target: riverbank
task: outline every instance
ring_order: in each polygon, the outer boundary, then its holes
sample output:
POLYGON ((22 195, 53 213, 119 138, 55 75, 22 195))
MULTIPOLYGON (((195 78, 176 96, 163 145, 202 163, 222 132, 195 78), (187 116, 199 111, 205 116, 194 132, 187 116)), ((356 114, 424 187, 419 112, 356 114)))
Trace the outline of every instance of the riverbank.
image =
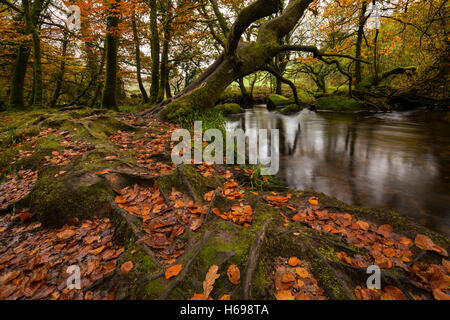
POLYGON ((170 159, 170 136, 176 125, 158 121, 150 117, 140 118, 132 115, 83 108, 54 112, 40 110, 27 113, 9 113, 2 115, 2 147, 0 155, 0 167, 2 171, 2 201, 0 271, 2 298, 53 299, 191 299, 350 299, 368 298, 389 299, 447 299, 449 264, 441 258, 446 256, 450 240, 445 236, 419 225, 395 212, 350 206, 318 192, 280 188, 280 184, 260 176, 255 168, 228 166, 190 165, 174 166, 170 159), (375 263, 383 269, 383 290, 370 290, 364 287, 367 279, 366 267, 375 263), (74 263, 80 265, 82 277, 82 290, 68 290, 65 285, 68 275, 64 270, 74 263), (210 272, 221 274, 206 290, 202 283, 210 272))

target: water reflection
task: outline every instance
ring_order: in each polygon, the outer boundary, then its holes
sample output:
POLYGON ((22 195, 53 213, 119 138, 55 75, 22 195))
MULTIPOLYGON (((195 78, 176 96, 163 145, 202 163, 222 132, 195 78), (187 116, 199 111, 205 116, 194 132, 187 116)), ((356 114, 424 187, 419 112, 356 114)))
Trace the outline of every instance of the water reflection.
POLYGON ((241 128, 245 131, 259 129, 280 129, 280 171, 277 177, 283 180, 291 187, 299 189, 313 189, 334 196, 347 203, 358 205, 395 208, 433 229, 450 234, 450 178, 449 166, 450 152, 450 123, 445 120, 445 114, 421 112, 407 112, 366 116, 349 115, 303 111, 295 115, 287 116, 267 111, 264 107, 255 107, 244 114, 232 116, 227 123, 227 130, 241 128))

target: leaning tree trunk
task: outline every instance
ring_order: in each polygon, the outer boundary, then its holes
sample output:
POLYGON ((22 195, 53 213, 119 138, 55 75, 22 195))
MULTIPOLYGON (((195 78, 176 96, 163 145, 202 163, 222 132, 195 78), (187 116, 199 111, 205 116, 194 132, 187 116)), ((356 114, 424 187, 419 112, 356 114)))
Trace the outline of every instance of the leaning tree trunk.
POLYGON ((118 0, 114 1, 110 6, 107 18, 107 27, 105 41, 106 68, 102 100, 102 106, 106 108, 118 110, 116 97, 117 77, 117 63, 118 41, 117 29, 119 22, 119 18, 117 15, 119 4, 118 0))
POLYGON ((192 83, 175 97, 144 113, 154 113, 159 112, 160 117, 166 117, 170 119, 175 119, 188 113, 195 109, 203 109, 213 107, 223 91, 235 80, 260 70, 264 70, 273 57, 282 52, 292 50, 299 50, 313 52, 319 54, 317 48, 307 47, 293 47, 279 44, 279 40, 293 29, 308 7, 314 0, 292 0, 279 16, 261 25, 258 36, 256 41, 245 43, 239 41, 245 31, 253 22, 278 12, 281 8, 281 2, 272 0, 258 0, 248 6, 241 11, 229 32, 225 50, 215 62, 192 83))

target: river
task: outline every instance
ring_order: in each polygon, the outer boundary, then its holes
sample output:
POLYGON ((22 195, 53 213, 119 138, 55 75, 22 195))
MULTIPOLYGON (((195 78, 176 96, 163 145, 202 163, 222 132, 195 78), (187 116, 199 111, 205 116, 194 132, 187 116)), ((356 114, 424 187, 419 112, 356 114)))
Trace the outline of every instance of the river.
POLYGON ((270 112, 263 106, 257 106, 241 114, 229 116, 227 122, 227 131, 241 128, 246 132, 251 129, 279 129, 280 139, 279 143, 280 168, 277 178, 287 183, 289 187, 299 189, 311 189, 325 193, 352 205, 393 208, 432 229, 450 235, 450 121, 449 114, 442 112, 413 111, 364 115, 332 113, 317 113, 306 110, 291 116, 285 116, 274 112, 270 112))

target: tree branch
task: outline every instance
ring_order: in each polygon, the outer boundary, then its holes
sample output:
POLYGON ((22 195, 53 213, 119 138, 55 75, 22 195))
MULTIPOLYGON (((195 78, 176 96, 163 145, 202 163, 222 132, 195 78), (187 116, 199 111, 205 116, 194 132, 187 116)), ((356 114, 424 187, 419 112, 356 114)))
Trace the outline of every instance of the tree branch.
POLYGON ((234 54, 240 40, 241 36, 250 25, 254 22, 260 19, 275 13, 281 8, 281 4, 279 0, 258 0, 245 8, 241 11, 237 18, 235 22, 232 26, 229 32, 225 51, 225 55, 229 56, 234 54))

